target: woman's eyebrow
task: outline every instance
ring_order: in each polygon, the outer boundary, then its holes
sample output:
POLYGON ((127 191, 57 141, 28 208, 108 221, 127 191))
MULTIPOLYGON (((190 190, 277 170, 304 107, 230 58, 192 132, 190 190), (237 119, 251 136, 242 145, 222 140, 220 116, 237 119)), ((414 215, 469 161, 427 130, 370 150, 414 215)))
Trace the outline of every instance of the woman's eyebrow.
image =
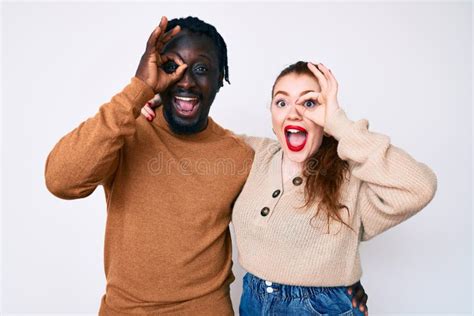
POLYGON ((306 90, 300 93, 300 97, 307 93, 312 92, 316 92, 313 90, 306 90))
POLYGON ((275 94, 274 92, 274 96, 276 96, 278 94, 282 94, 288 96, 290 95, 285 91, 279 90, 278 92, 277 90, 275 94))

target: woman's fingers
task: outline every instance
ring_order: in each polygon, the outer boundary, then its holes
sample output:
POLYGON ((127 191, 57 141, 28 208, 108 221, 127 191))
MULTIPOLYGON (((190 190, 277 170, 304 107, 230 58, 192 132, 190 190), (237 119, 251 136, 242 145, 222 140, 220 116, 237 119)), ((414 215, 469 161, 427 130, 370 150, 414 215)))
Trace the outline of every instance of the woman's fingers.
POLYGON ((141 114, 146 117, 147 120, 152 121, 154 118, 154 116, 153 116, 148 112, 146 108, 148 106, 146 105, 144 106, 143 106, 141 110, 141 114))
POLYGON ((145 111, 153 117, 157 116, 156 115, 154 111, 149 103, 147 103, 143 108, 145 111))
POLYGON ((328 82, 328 87, 329 87, 331 91, 333 91, 337 92, 338 86, 338 84, 335 78, 330 69, 329 69, 324 65, 319 63, 318 68, 321 70, 328 82))
POLYGON ((326 78, 320 69, 319 69, 313 64, 309 62, 307 63, 308 67, 310 70, 316 77, 323 93, 325 91, 328 89, 328 82, 326 78))
POLYGON ((311 100, 318 104, 317 105, 322 103, 321 96, 321 92, 311 91, 303 95, 298 98, 295 102, 296 104, 301 105, 299 104, 304 104, 304 102, 310 100, 311 100))

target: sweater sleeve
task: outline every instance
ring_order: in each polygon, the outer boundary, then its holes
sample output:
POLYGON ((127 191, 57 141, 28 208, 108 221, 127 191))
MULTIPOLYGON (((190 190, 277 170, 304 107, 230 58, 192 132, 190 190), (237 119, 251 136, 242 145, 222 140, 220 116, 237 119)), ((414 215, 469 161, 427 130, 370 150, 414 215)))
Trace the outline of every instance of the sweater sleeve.
POLYGON ((134 134, 136 130, 136 118, 140 115, 141 107, 154 96, 153 90, 145 83, 134 76, 128 85, 119 93, 114 96, 111 101, 101 106, 97 114, 83 122, 76 128, 60 139, 48 156, 45 165, 45 179, 48 190, 59 198, 68 199, 82 198, 91 194, 99 184, 102 184, 112 177, 119 163, 120 151, 126 138, 134 134))
POLYGON ((361 181, 360 189, 356 206, 356 213, 360 214, 363 229, 362 240, 368 240, 407 219, 422 209, 432 200, 437 189, 437 178, 433 171, 426 165, 417 161, 404 151, 392 145, 388 136, 368 131, 369 123, 365 119, 354 122, 348 119, 343 109, 337 109, 327 120, 324 130, 339 141, 337 150, 340 158, 349 162, 352 176, 361 181))

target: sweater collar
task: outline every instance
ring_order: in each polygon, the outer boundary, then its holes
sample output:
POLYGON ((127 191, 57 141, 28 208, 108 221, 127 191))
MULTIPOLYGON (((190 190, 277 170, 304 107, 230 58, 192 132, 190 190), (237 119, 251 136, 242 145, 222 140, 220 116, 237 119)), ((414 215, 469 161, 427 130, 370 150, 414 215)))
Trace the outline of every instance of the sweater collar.
POLYGON ((283 174, 282 170, 284 150, 279 145, 274 154, 270 163, 270 170, 271 180, 276 189, 282 190, 282 193, 299 187, 304 187, 305 180, 301 171, 298 172, 286 181, 283 181, 283 174), (298 177, 304 181, 300 185, 296 186, 293 182, 293 180, 298 177))

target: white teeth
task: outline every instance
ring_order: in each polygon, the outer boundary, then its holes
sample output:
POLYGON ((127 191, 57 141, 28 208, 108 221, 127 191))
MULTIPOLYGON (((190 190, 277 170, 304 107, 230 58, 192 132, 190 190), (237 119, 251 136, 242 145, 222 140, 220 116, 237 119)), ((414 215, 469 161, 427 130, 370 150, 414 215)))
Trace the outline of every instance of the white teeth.
POLYGON ((304 132, 296 129, 295 129, 287 129, 287 132, 294 133, 301 133, 304 132))
POLYGON ((192 101, 197 100, 197 98, 185 97, 183 97, 175 96, 176 99, 184 101, 192 101))

